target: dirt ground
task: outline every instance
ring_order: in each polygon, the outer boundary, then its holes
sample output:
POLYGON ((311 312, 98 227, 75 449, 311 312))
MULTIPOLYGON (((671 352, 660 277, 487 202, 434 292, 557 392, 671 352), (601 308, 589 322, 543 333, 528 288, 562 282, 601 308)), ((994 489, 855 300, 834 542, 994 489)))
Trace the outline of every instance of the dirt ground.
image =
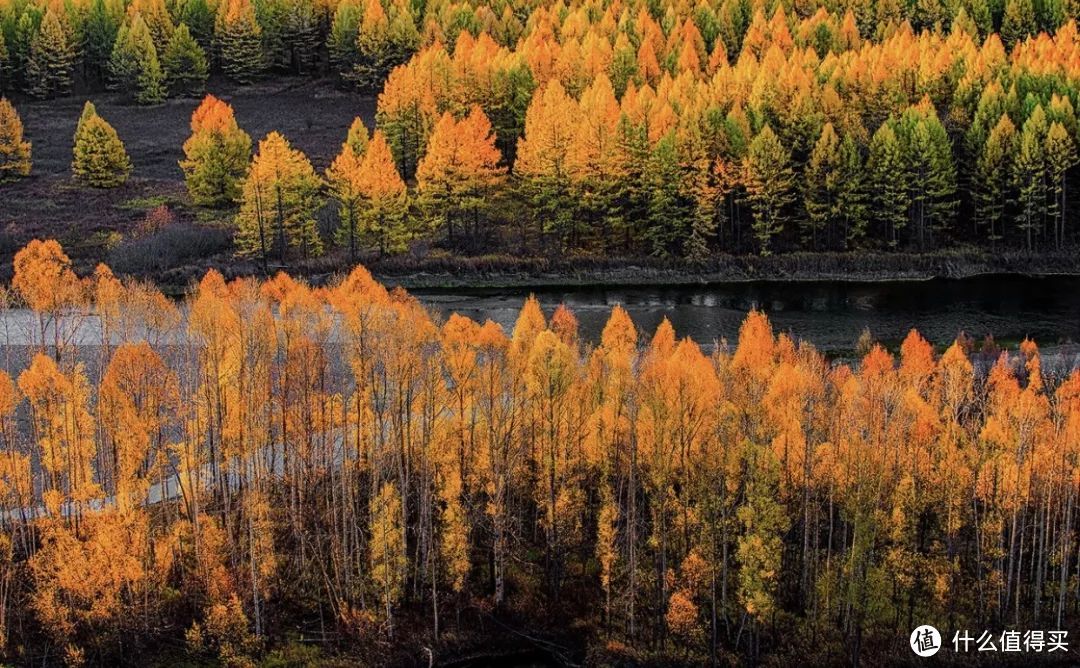
MULTIPOLYGON (((108 257, 108 249, 128 237, 152 208, 165 203, 181 222, 195 226, 224 224, 223 215, 192 209, 188 204, 178 161, 182 158, 182 144, 190 133, 190 116, 200 100, 192 99, 171 100, 148 108, 132 104, 116 93, 97 92, 47 101, 12 99, 23 120, 26 138, 32 142, 33 171, 31 177, 0 188, 0 277, 8 275, 13 252, 34 237, 57 237, 79 265, 85 266, 108 257), (71 180, 70 166, 74 128, 86 98, 92 100, 99 114, 115 127, 134 163, 130 182, 115 190, 97 190, 78 187, 71 180)), ((322 171, 336 155, 354 117, 360 116, 370 128, 374 126, 375 98, 336 89, 330 80, 279 79, 242 88, 211 80, 208 91, 233 105, 238 122, 252 137, 254 144, 274 129, 282 134, 297 148, 306 153, 317 170, 322 171)))

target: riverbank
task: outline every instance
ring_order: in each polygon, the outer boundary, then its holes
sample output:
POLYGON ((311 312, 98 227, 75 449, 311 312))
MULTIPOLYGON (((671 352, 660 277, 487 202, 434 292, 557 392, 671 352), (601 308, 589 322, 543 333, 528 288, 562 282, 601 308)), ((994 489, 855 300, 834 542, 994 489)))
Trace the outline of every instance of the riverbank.
POLYGON ((701 263, 669 262, 653 258, 595 258, 591 257, 525 258, 506 256, 461 257, 437 255, 421 258, 407 257, 370 260, 366 266, 383 282, 409 289, 438 290, 442 289, 555 287, 718 284, 761 281, 804 282, 829 281, 866 282, 920 281, 936 279, 960 279, 989 275, 1049 276, 1053 275, 1080 276, 1080 250, 1076 249, 1039 253, 1012 251, 1002 252, 974 248, 926 253, 889 253, 874 251, 835 253, 794 253, 766 257, 721 255, 701 263))

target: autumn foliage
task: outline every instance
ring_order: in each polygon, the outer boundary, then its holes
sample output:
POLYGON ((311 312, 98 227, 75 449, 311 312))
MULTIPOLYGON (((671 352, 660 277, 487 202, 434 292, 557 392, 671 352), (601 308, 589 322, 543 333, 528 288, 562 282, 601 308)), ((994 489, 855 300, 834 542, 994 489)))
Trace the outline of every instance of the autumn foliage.
POLYGON ((403 291, 387 291, 363 268, 318 289, 284 275, 228 282, 211 270, 180 305, 144 285, 118 279, 104 266, 80 279, 55 241, 36 242, 16 254, 14 288, 32 323, 28 346, 7 349, 11 375, 0 373, 0 583, 1 652, 18 663, 39 647, 69 663, 115 664, 125 656, 176 646, 193 657, 232 663, 251 661, 288 638, 289 630, 319 619, 336 652, 388 662, 432 651, 444 657, 520 623, 558 635, 572 627, 597 656, 613 661, 667 660, 707 663, 710 656, 826 662, 878 656, 918 623, 1074 628, 1080 455, 1080 372, 1025 340, 1014 352, 959 339, 941 352, 913 331, 894 352, 877 345, 851 364, 827 359, 809 344, 774 332, 763 312, 750 312, 734 339, 705 350, 663 322, 651 336, 638 331, 624 310, 616 306, 598 341, 584 340, 569 308, 546 314, 534 298, 526 301, 511 332, 455 314, 440 322, 403 291))

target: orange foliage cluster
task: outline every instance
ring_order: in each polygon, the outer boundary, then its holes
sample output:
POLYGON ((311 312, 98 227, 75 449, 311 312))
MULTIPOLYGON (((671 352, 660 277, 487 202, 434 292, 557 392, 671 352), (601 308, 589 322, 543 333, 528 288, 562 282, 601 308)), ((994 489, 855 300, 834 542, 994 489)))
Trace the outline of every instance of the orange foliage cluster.
POLYGON ((321 618, 343 649, 360 647, 370 659, 389 647, 443 650, 480 633, 472 621, 503 613, 564 629, 577 621, 600 653, 706 661, 709 656, 814 651, 819 658, 850 656, 866 637, 889 639, 917 622, 1053 626, 1074 623, 1077 494, 1080 490, 1080 370, 1061 378, 1044 373, 1041 353, 1030 340, 980 371, 962 340, 939 354, 913 330, 895 355, 876 345, 856 364, 831 363, 807 343, 774 334, 765 314, 751 311, 734 340, 708 354, 665 322, 646 341, 618 306, 595 344, 580 339, 573 313, 561 306, 547 319, 534 298, 525 302, 512 332, 454 314, 440 322, 402 290, 386 291, 362 266, 333 285, 315 288, 281 273, 268 282, 207 274, 180 306, 141 284, 120 282, 104 266, 87 279, 76 278, 58 244, 34 241, 16 257, 15 292, 40 317, 28 366, 14 380, 0 373, 0 503, 4 508, 0 619, 9 656, 19 659, 26 646, 54 644, 70 663, 116 660, 123 653, 183 636, 189 651, 235 663, 254 656, 291 624, 321 618), (795 627, 836 639, 812 650, 780 635, 795 627), (93 322, 100 341, 65 334, 93 322))

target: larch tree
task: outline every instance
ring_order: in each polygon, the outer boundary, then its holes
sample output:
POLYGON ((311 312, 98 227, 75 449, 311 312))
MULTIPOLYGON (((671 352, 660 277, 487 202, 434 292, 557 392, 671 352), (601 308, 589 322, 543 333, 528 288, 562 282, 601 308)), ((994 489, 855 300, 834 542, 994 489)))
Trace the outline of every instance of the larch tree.
POLYGON ((360 0, 343 0, 337 4, 331 21, 329 34, 327 38, 327 47, 331 64, 340 75, 347 75, 352 72, 357 62, 359 54, 356 41, 363 12, 360 0))
POLYGON ((919 104, 909 108, 902 116, 898 125, 902 136, 910 196, 911 237, 918 249, 924 250, 933 245, 934 233, 949 231, 958 203, 956 196, 956 175, 949 138, 928 97, 919 104))
POLYGON ((887 121, 880 126, 871 139, 867 164, 867 183, 871 198, 871 208, 884 231, 880 236, 889 247, 897 247, 900 243, 900 233, 906 226, 908 218, 909 199, 904 166, 903 149, 891 122, 887 121))
POLYGON ((173 34, 160 59, 164 74, 166 87, 170 95, 189 97, 197 97, 204 94, 209 67, 206 55, 202 48, 194 38, 186 24, 182 22, 173 34))
POLYGON ((166 0, 133 0, 127 7, 127 14, 129 22, 133 22, 136 15, 141 16, 146 24, 156 50, 159 54, 164 51, 174 32, 175 28, 166 0))
POLYGON ((376 246, 383 253, 401 252, 414 235, 408 220, 408 195, 406 185, 398 173, 386 139, 381 131, 376 131, 364 154, 359 168, 358 183, 362 204, 357 220, 358 230, 356 237, 376 246))
POLYGON ((1052 204, 1050 210, 1052 221, 1055 246, 1060 249, 1066 242, 1066 225, 1068 220, 1067 191, 1068 172, 1078 163, 1077 149, 1073 138, 1065 127, 1057 121, 1053 121, 1048 129, 1045 141, 1045 149, 1047 177, 1052 204))
POLYGON ((782 233, 790 214, 787 209, 794 200, 794 175, 791 164, 791 156, 769 125, 765 125, 750 144, 743 162, 743 180, 753 215, 753 228, 762 256, 771 254, 774 239, 782 233))
POLYGON ((420 45, 421 39, 413 17, 411 5, 403 0, 390 0, 385 9, 381 0, 368 0, 364 5, 356 37, 357 54, 351 77, 363 90, 373 89, 384 81, 391 70, 408 59, 420 45))
POLYGON ((843 249, 862 235, 866 212, 862 194, 862 165, 856 144, 848 136, 841 140, 831 123, 826 123, 812 151, 804 174, 803 197, 807 216, 803 231, 803 242, 809 244, 811 248, 843 249))
POLYGON ((263 50, 262 37, 262 29, 256 19, 255 10, 250 0, 225 0, 220 3, 215 23, 214 34, 215 49, 223 71, 232 80, 241 84, 251 84, 266 69, 266 56, 263 50))
POLYGON ((458 121, 448 112, 439 119, 428 142, 427 150, 417 169, 418 204, 423 209, 432 229, 445 228, 450 241, 454 240, 454 226, 456 221, 465 231, 471 227, 471 237, 482 237, 480 222, 486 205, 504 178, 505 170, 499 164, 501 159, 489 121, 479 106, 474 105, 467 116, 458 121))
POLYGON ((243 184, 241 206, 236 218, 237 230, 236 241, 238 254, 259 257, 266 271, 270 254, 276 253, 280 262, 284 263, 288 247, 299 247, 304 258, 322 254, 322 242, 316 226, 315 213, 319 207, 321 182, 310 162, 303 153, 291 147, 286 139, 278 133, 272 132, 260 142, 243 184))
POLYGON ((185 159, 180 161, 188 191, 195 203, 205 206, 228 206, 240 200, 241 184, 247 170, 251 154, 251 137, 238 126, 231 106, 212 95, 207 95, 192 115, 191 124, 192 133, 183 146, 185 159))
MULTIPOLYGON (((535 91, 526 115, 524 135, 519 139, 513 171, 525 196, 531 205, 539 236, 542 240, 553 234, 564 242, 570 242, 574 225, 570 195, 570 183, 567 159, 573 139, 577 105, 558 81, 553 81, 535 91)), ((525 240, 524 225, 522 231, 522 244, 525 240)))
POLYGON ((358 248, 360 206, 363 200, 363 188, 364 183, 362 165, 368 142, 368 132, 366 127, 358 117, 350 127, 347 137, 338 155, 326 170, 325 177, 331 199, 337 204, 339 223, 335 240, 340 245, 348 247, 350 261, 355 260, 358 248))
POLYGON ((15 255, 12 288, 26 306, 36 313, 39 322, 37 346, 43 350, 48 344, 48 332, 51 326, 55 359, 61 359, 63 346, 68 335, 61 321, 66 311, 77 305, 81 298, 81 285, 71 266, 71 262, 57 241, 51 240, 33 240, 15 255))
POLYGON ((101 490, 96 483, 92 464, 96 456, 95 419, 89 411, 90 389, 82 364, 77 365, 69 374, 61 371, 52 357, 38 353, 19 377, 18 383, 20 391, 26 396, 31 406, 35 437, 41 451, 41 461, 49 480, 44 498, 48 512, 56 517, 60 514, 64 503, 72 502, 72 517, 77 517, 86 503, 97 496, 101 490))
POLYGON ((1018 227, 1023 232, 1026 249, 1033 250, 1036 238, 1043 231, 1047 212, 1046 149, 1045 143, 1048 126, 1045 113, 1040 105, 1035 108, 1024 123, 1018 141, 1016 157, 1012 165, 1012 179, 1018 194, 1018 205, 1020 217, 1018 227))
POLYGON ((0 184, 28 176, 31 169, 31 143, 24 139, 22 121, 13 105, 6 98, 0 97, 0 184))
POLYGON ((148 27, 140 14, 136 13, 129 22, 121 26, 109 62, 109 68, 112 84, 124 92, 140 104, 152 104, 162 101, 166 94, 164 76, 155 46, 148 27))
POLYGON ((976 163, 974 189, 976 226, 985 226, 988 239, 995 244, 1004 238, 1006 215, 1015 200, 1010 179, 1010 173, 1017 148, 1016 128, 1007 114, 1002 114, 987 138, 976 163))
POLYGON ((371 563, 371 578, 378 592, 390 637, 394 634, 393 613, 403 593, 406 579, 408 562, 406 552, 405 535, 406 527, 402 525, 400 516, 401 496, 393 482, 384 482, 372 496, 370 514, 370 534, 369 551, 371 563))
POLYGON ((73 153, 72 172, 75 180, 82 185, 98 188, 111 188, 121 186, 127 181, 132 169, 132 165, 121 140, 111 125, 98 115, 92 105, 88 102, 77 128, 73 153))
POLYGON ((73 30, 67 23, 65 12, 51 8, 46 10, 36 31, 30 41, 25 68, 27 91, 33 96, 39 98, 48 98, 67 93, 71 89, 76 52, 72 39, 73 30))

